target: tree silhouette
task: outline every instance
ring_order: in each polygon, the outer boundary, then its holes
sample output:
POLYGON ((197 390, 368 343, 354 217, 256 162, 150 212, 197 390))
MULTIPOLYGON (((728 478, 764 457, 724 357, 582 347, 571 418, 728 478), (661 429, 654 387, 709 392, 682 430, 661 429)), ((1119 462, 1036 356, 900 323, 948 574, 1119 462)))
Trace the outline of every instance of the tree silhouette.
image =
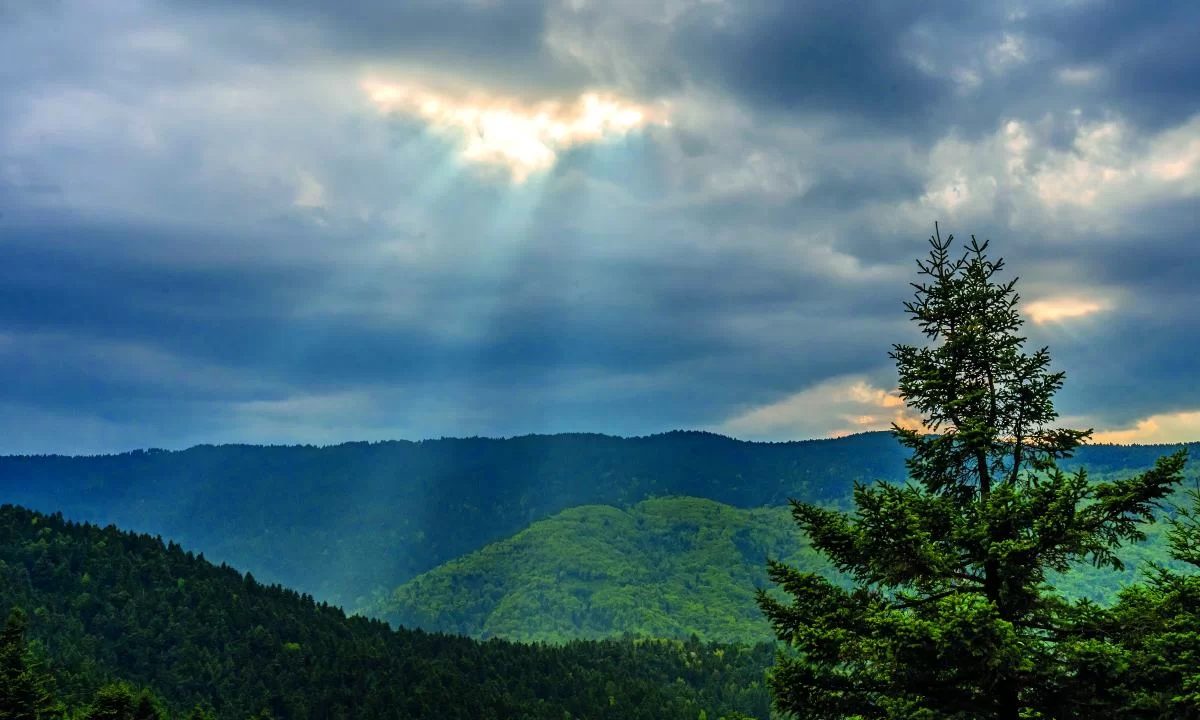
POLYGON ((929 341, 925 346, 895 345, 890 354, 898 369, 900 395, 922 418, 924 428, 892 426, 895 437, 912 451, 905 484, 858 485, 854 490, 855 512, 846 513, 792 500, 793 516, 817 549, 853 581, 851 590, 777 562, 769 563, 770 577, 791 597, 785 602, 759 590, 758 601, 779 637, 792 648, 781 652, 771 678, 775 708, 800 718, 992 719, 1102 717, 1119 704, 1113 680, 1120 670, 1121 649, 1102 635, 1102 611, 1091 602, 1068 602, 1047 583, 1048 571, 1066 572, 1079 560, 1122 570, 1116 551, 1124 543, 1145 538, 1140 528, 1182 479, 1185 451, 1159 458, 1153 470, 1103 484, 1090 481, 1085 468, 1067 474, 1056 465, 1089 438, 1091 431, 1057 427, 1053 396, 1063 385, 1064 372, 1051 372, 1048 348, 1026 353, 1015 280, 999 281, 1005 262, 988 258, 988 243, 972 239, 960 256, 951 256, 953 239, 934 234, 928 259, 917 261, 920 279, 906 310, 929 341))

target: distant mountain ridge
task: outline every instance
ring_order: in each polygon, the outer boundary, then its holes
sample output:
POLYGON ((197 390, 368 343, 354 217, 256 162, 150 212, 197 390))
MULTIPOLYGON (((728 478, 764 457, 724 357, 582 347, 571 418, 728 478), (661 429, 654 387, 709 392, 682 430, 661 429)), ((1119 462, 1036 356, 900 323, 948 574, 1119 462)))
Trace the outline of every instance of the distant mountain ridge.
MULTIPOLYGON (((62 511, 68 518, 159 534, 254 573, 268 582, 278 582, 352 608, 377 589, 390 589, 434 567, 516 533, 538 520, 579 505, 629 506, 652 497, 696 496, 743 508, 782 505, 789 496, 822 502, 845 500, 854 481, 902 480, 906 451, 887 433, 868 433, 835 439, 772 443, 747 442, 705 432, 679 431, 645 437, 625 438, 591 434, 536 435, 501 439, 476 438, 341 444, 333 446, 200 446, 180 451, 143 451, 90 457, 0 456, 0 500, 46 511, 62 511)), ((1078 460, 1101 472, 1147 467, 1169 448, 1149 446, 1096 446, 1083 449, 1078 460)))

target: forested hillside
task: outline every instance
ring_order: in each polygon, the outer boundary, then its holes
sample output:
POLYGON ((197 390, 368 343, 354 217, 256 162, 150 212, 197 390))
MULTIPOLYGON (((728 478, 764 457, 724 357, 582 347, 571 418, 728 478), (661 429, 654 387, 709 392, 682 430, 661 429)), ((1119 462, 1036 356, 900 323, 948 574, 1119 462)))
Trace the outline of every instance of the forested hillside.
MULTIPOLYGON (((535 521, 571 507, 594 504, 628 507, 648 498, 675 495, 701 497, 743 508, 781 505, 791 496, 822 503, 844 501, 854 480, 903 479, 905 451, 888 433, 872 433, 837 439, 782 443, 750 443, 701 432, 676 432, 647 437, 621 438, 598 435, 531 436, 507 439, 447 439, 418 442, 352 443, 329 447, 202 446, 179 452, 143 451, 100 457, 0 457, 0 500, 51 512, 61 510, 68 518, 117 525, 170 538, 260 576, 353 608, 376 590, 388 590, 432 568, 519 532, 535 521)), ((1163 447, 1084 447, 1077 459, 1101 472, 1148 467, 1163 447)))
POLYGON ((268 586, 155 538, 85 525, 7 505, 0 508, 0 614, 18 606, 27 614, 34 652, 57 682, 56 696, 72 707, 89 702, 100 686, 118 679, 155 692, 175 715, 202 705, 223 719, 240 720, 259 714, 291 720, 338 718, 597 718, 694 719, 739 711, 765 719, 768 699, 762 680, 772 657, 770 647, 736 648, 689 642, 576 642, 563 647, 473 641, 464 638, 389 629, 382 621, 345 617, 341 611, 293 591, 268 586))
MULTIPOLYGON (((766 575, 767 556, 835 579, 839 576, 798 531, 786 507, 744 510, 695 497, 648 500, 627 510, 606 506, 585 506, 566 510, 513 536, 418 576, 365 608, 364 613, 399 625, 464 634, 474 637, 560 642, 580 638, 606 638, 630 633, 644 636, 686 638, 695 632, 701 639, 721 641, 769 641, 773 635, 754 599, 755 587, 771 588, 766 575)), ((1144 577, 1148 564, 1187 572, 1185 564, 1170 558, 1166 523, 1148 526, 1146 542, 1125 546, 1119 554, 1127 566, 1122 572, 1082 565, 1068 573, 1051 575, 1051 582, 1072 597, 1084 597, 1108 606, 1115 601, 1121 588, 1144 577)))
POLYGON ((521 532, 415 578, 366 611, 398 625, 436 629, 484 638, 495 637, 529 641, 563 641, 578 638, 601 638, 628 633, 658 637, 687 637, 694 633, 703 639, 728 641, 771 640, 770 628, 754 601, 754 589, 767 586, 766 557, 778 557, 812 568, 823 565, 797 532, 786 507, 743 510, 700 498, 676 498, 646 501, 626 510, 608 506, 586 506, 568 509, 521 532))

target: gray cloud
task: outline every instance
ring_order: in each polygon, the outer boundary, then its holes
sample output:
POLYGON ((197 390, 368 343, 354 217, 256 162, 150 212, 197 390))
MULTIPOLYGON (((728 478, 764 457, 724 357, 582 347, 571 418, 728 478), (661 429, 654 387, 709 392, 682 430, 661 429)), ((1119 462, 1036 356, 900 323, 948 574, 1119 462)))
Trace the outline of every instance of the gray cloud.
POLYGON ((274 42, 260 48, 236 48, 265 64, 286 58, 303 61, 315 55, 355 63, 367 62, 409 74, 415 71, 436 75, 443 82, 453 80, 456 74, 524 94, 571 92, 591 81, 591 73, 575 59, 553 51, 547 44, 548 0, 500 0, 492 3, 469 0, 412 0, 397 3, 386 0, 350 0, 346 2, 259 0, 251 2, 164 0, 170 6, 197 19, 223 26, 231 17, 234 23, 268 38, 291 37, 295 42, 274 42))
POLYGON ((1149 4, 1128 3, 1111 0, 1093 0, 1089 2, 1062 3, 1042 11, 1031 12, 1022 22, 1030 31, 1052 42, 1063 61, 1084 65, 1093 65, 1102 71, 1102 97, 1128 115, 1149 128, 1159 129, 1182 122, 1200 109, 1200 79, 1194 69, 1200 64, 1200 48, 1194 41, 1195 29, 1200 23, 1200 7, 1186 0, 1171 0, 1149 4))
POLYGON ((937 117, 937 105, 948 93, 947 82, 922 71, 906 52, 907 31, 927 12, 941 13, 944 8, 924 3, 869 2, 831 3, 759 0, 733 5, 722 3, 694 6, 677 31, 676 47, 698 82, 713 82, 753 103, 785 111, 820 112, 863 116, 890 123, 931 121, 937 117))

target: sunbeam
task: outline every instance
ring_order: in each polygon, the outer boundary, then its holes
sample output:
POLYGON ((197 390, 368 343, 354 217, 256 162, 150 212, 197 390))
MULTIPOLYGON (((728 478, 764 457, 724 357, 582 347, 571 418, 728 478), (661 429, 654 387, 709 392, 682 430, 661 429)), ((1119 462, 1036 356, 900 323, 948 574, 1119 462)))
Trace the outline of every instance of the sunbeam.
POLYGON ((369 78, 362 82, 363 89, 382 111, 400 113, 421 118, 433 126, 453 134, 460 140, 462 157, 470 162, 506 166, 514 183, 524 183, 531 175, 551 169, 564 149, 626 135, 648 124, 667 124, 666 110, 628 102, 610 94, 586 92, 569 102, 550 100, 532 103, 479 91, 457 94, 429 89, 417 84, 392 82, 369 78))

